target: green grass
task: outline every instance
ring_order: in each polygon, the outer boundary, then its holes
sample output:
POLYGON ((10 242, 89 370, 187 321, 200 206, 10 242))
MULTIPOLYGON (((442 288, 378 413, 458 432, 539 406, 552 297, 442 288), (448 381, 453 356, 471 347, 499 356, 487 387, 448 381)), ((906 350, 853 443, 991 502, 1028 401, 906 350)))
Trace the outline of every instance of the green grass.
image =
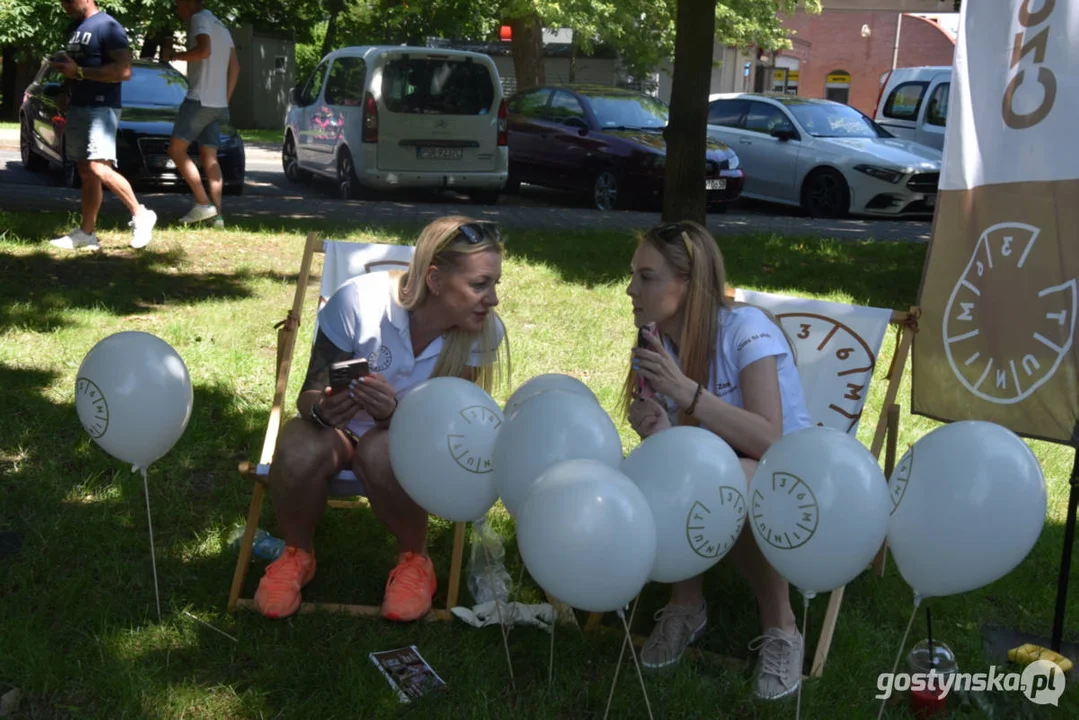
POLYGON ((283 140, 283 130, 251 129, 241 129, 239 132, 244 142, 248 144, 267 144, 279 147, 283 140))
MULTIPOLYGON (((238 460, 258 458, 272 389, 276 324, 289 309, 307 220, 270 227, 240 224, 227 232, 164 229, 141 254, 129 250, 123 220, 110 218, 101 235, 107 250, 97 257, 49 252, 42 239, 70 226, 71 216, 0 212, 0 373, 5 412, 0 415, 0 531, 20 534, 21 550, 0 560, 0 695, 13 686, 24 691, 24 718, 274 718, 279 717, 600 718, 621 642, 615 633, 584 634, 563 625, 557 632, 553 688, 547 689, 548 636, 523 628, 509 635, 518 690, 511 690, 498 628, 475 630, 456 622, 397 627, 372 619, 325 615, 270 622, 246 611, 230 617, 223 611, 235 561, 226 537, 245 516, 251 486, 235 473, 238 460), (92 443, 76 419, 72 394, 76 369, 94 343, 115 331, 149 331, 168 341, 185 359, 195 387, 194 412, 185 435, 168 455, 151 468, 150 484, 164 621, 155 618, 141 479, 92 443), (366 654, 414 643, 450 686, 449 695, 401 709, 366 654), (239 639, 237 644, 191 621, 185 610, 239 639)), ((511 233, 500 305, 513 343, 515 385, 542 372, 567 372, 585 380, 612 414, 633 330, 624 290, 633 240, 620 233, 511 233)), ((924 257, 923 245, 848 243, 758 235, 720 239, 734 286, 905 309, 914 302, 924 257)), ((1013 573, 983 590, 931 601, 937 637, 952 645, 964 670, 988 671, 980 633, 983 622, 1048 635, 1062 538, 1069 450, 1032 442, 1050 483, 1050 508, 1045 531, 1030 557, 1013 573)), ((862 718, 876 713, 876 675, 890 667, 911 609, 911 592, 891 563, 883 580, 864 575, 848 587, 825 676, 805 684, 803 716, 862 718)), ((312 600, 377 604, 394 554, 386 534, 366 511, 329 510, 318 532, 320 574, 304 595, 312 600)), ((646 681, 656 718, 791 717, 794 703, 758 704, 751 697, 749 665, 732 667, 708 657, 646 681)), ((751 593, 724 562, 707 579, 711 624, 699 647, 724 656, 747 658, 746 645, 759 631, 751 593)), ((997 695, 999 717, 1070 717, 1079 711, 1078 691, 1070 687, 1057 711, 1036 708, 1016 696, 997 695)), ((615 718, 647 717, 629 660, 625 661, 611 714, 615 718)), ((415 230, 321 225, 324 236, 392 242, 414 238, 415 230)), ((432 543, 444 602, 452 531, 448 523, 432 521, 432 543)), ((901 392, 901 450, 937 424, 908 414, 909 368, 901 392)), ((643 593, 634 631, 646 634, 664 593, 654 584, 643 593)), ((288 397, 292 403, 302 377, 315 291, 311 291, 288 397)), ((888 335, 866 417, 878 412, 895 336, 888 335)), ((807 654, 811 656, 827 604, 823 595, 810 606, 807 654)), ((509 520, 501 515, 495 524, 506 534, 509 571, 516 580, 521 568, 509 520)), ((542 594, 526 576, 521 599, 538 602, 542 594)), ((1079 593, 1073 590, 1068 607, 1071 628, 1079 617, 1079 593)), ((627 425, 618 422, 627 453, 637 444, 627 425)), ((249 575, 245 594, 249 597, 262 571, 258 562, 249 575)), ((956 717, 979 717, 953 697, 956 717)), ((267 500, 261 526, 273 529, 272 511, 267 500)), ((873 423, 862 422, 859 438, 868 443, 873 423)), ((887 716, 908 717, 898 705, 887 716)))
POLYGON ((11 130, 15 131, 19 130, 19 122, 0 122, 0 130, 11 130))

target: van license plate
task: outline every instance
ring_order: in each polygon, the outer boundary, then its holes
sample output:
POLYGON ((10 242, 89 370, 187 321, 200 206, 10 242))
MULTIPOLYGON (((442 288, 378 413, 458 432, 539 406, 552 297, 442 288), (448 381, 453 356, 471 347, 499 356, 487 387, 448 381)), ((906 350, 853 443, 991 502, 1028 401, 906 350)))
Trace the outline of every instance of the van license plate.
POLYGON ((726 190, 726 181, 725 177, 720 179, 706 179, 706 190, 726 190))
POLYGON ((417 149, 417 159, 457 160, 463 158, 463 149, 456 147, 443 147, 419 146, 417 149))

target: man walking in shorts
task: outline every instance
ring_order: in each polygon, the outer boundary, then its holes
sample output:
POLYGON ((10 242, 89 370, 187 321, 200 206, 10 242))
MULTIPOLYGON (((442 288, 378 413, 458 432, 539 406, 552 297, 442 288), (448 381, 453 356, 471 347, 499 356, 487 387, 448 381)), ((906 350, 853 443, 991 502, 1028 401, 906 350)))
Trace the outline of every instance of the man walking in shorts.
POLYGON ((68 41, 65 53, 54 56, 51 66, 67 78, 66 87, 69 94, 64 133, 66 158, 76 162, 82 185, 81 191, 82 211, 81 224, 66 235, 51 241, 52 245, 63 249, 100 250, 96 233, 96 222, 103 198, 103 187, 107 187, 118 197, 132 214, 132 248, 142 248, 149 244, 157 216, 138 202, 130 184, 113 166, 116 161, 116 137, 121 106, 121 83, 131 77, 131 57, 125 29, 113 18, 96 6, 95 0, 62 0, 63 8, 72 21, 67 30, 68 41))
POLYGON ((211 13, 203 8, 203 0, 176 0, 177 13, 188 25, 187 51, 174 54, 164 60, 187 61, 189 90, 176 118, 168 154, 191 189, 195 199, 195 205, 181 219, 182 223, 189 224, 221 217, 223 178, 217 156, 221 122, 228 120, 228 103, 235 87, 239 71, 239 65, 230 31, 211 13), (209 197, 204 189, 198 168, 188 155, 189 145, 198 141, 199 154, 209 187, 209 197))

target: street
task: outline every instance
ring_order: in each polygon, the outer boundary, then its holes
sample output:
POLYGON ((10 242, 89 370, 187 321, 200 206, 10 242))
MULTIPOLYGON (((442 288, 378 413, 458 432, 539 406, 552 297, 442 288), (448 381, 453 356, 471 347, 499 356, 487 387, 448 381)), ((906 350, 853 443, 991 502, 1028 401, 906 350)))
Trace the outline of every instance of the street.
MULTIPOLYGON (((497 221, 507 227, 570 230, 592 229, 637 230, 659 224, 659 212, 599 212, 588 207, 586 201, 578 196, 526 185, 518 195, 502 195, 497 205, 474 205, 466 197, 450 193, 414 192, 402 193, 375 200, 349 201, 339 200, 333 182, 317 180, 308 184, 291 184, 284 178, 278 149, 249 143, 246 148, 246 182, 243 196, 224 198, 225 216, 270 220, 274 218, 326 218, 370 224, 425 221, 447 214, 463 214, 497 221)), ((924 220, 883 220, 867 219, 822 220, 801 217, 795 209, 745 201, 731 208, 726 214, 709 214, 708 227, 718 237, 764 232, 792 236, 823 236, 846 240, 929 242, 931 223, 924 220)), ((32 211, 79 211, 79 190, 59 187, 57 172, 33 173, 24 170, 17 147, 0 146, 0 209, 32 211)), ((192 200, 185 185, 170 188, 135 188, 142 202, 158 212, 162 222, 168 223, 186 213, 192 200)), ((107 192, 103 212, 122 213, 120 203, 107 192)))

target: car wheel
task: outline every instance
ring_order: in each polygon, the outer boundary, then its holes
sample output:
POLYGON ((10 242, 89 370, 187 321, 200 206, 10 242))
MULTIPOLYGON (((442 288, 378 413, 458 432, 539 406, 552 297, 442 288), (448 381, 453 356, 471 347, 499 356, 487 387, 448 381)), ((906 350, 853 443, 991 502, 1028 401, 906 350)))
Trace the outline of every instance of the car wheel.
POLYGON ((68 159, 66 151, 66 141, 62 147, 61 156, 62 160, 61 165, 61 183, 64 187, 73 188, 80 188, 82 184, 81 176, 78 170, 77 163, 68 159))
POLYGON ((511 168, 509 171, 506 182, 501 192, 504 194, 516 194, 520 191, 521 181, 518 174, 511 168))
POLYGON ((21 123, 20 142, 21 160, 26 170, 33 172, 38 172, 44 170, 47 166, 47 160, 33 151, 33 140, 31 131, 26 122, 25 117, 21 123))
POLYGON ((593 204, 596 209, 603 211, 613 210, 619 208, 624 199, 619 196, 619 180, 612 169, 603 169, 596 176, 593 182, 593 190, 592 194, 593 204))
POLYGON ((282 162, 283 170, 287 180, 294 183, 308 180, 309 174, 300 167, 293 135, 290 131, 286 136, 282 149, 282 162))
POLYGON ((484 205, 492 205, 497 204, 500 193, 496 190, 477 190, 475 191, 469 191, 469 197, 474 203, 484 205))
POLYGON ((347 149, 342 149, 339 156, 337 177, 339 194, 340 198, 344 200, 360 198, 362 188, 356 174, 354 161, 350 153, 347 149))
POLYGON ((241 196, 244 191, 244 183, 236 183, 238 184, 226 185, 223 188, 223 194, 227 196, 241 196))
POLYGON ((804 182, 802 194, 802 206, 812 217, 833 218, 840 218, 849 214, 850 196, 849 187, 844 177, 838 171, 828 168, 823 168, 812 173, 804 182))

